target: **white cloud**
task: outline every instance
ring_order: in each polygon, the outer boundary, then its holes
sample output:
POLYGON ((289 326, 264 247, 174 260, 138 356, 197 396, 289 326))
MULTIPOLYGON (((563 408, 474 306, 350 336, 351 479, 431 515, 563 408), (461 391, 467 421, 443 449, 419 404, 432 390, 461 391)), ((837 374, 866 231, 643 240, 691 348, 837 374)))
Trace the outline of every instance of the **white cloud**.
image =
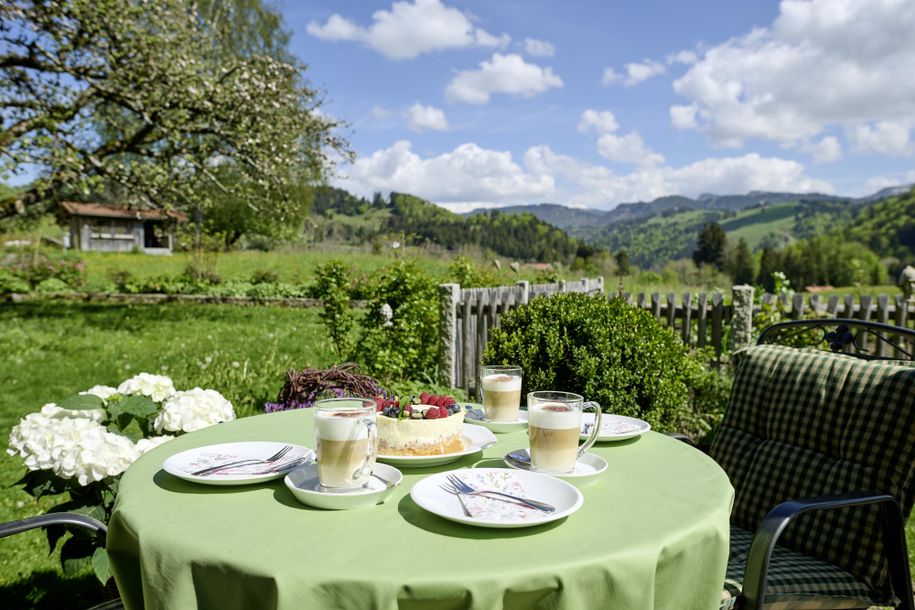
POLYGON ((592 130, 598 134, 611 133, 616 131, 619 125, 611 111, 596 111, 592 109, 588 109, 583 112, 577 128, 580 132, 586 133, 592 130))
POLYGON ((695 52, 686 50, 682 50, 678 52, 671 54, 666 57, 666 61, 668 65, 675 64, 682 64, 687 65, 695 63, 699 58, 695 52))
POLYGON ((391 117, 391 111, 379 105, 374 105, 370 110, 371 117, 377 120, 383 120, 387 119, 391 117))
POLYGON ((907 156, 913 154, 913 146, 910 135, 913 124, 905 121, 880 121, 870 125, 866 124, 850 127, 848 131, 849 138, 859 152, 868 153, 877 153, 892 156, 907 156))
POLYGON ((627 86, 633 86, 666 72, 666 68, 662 63, 647 59, 640 63, 631 63, 625 64, 626 75, 624 76, 618 73, 612 68, 605 68, 602 80, 602 84, 607 85, 621 82, 627 86))
POLYGON ((679 194, 694 197, 704 192, 731 193, 744 193, 754 190, 764 190, 802 192, 832 192, 833 188, 829 183, 809 178, 805 175, 803 166, 797 162, 772 157, 766 158, 754 153, 738 157, 710 158, 677 168, 667 167, 641 167, 627 174, 617 174, 605 167, 584 162, 568 156, 554 153, 547 145, 529 148, 524 157, 525 167, 532 173, 549 175, 556 181, 557 189, 553 200, 581 207, 611 208, 622 202, 647 201, 661 196, 679 194))
POLYGON ((802 147, 803 151, 811 155, 814 161, 818 163, 825 163, 839 160, 842 156, 842 148, 837 138, 833 136, 829 136, 822 138, 818 143, 807 144, 802 147))
POLYGON ((625 65, 627 72, 627 77, 624 83, 628 86, 632 86, 659 75, 665 73, 666 69, 664 65, 659 62, 650 60, 646 60, 641 63, 630 63, 625 65))
POLYGON ((531 38, 526 38, 524 41, 524 48, 526 53, 532 56, 539 57, 553 57, 555 53, 555 47, 549 42, 531 38))
POLYGON ((415 102, 407 111, 407 115, 409 120, 408 127, 415 132, 431 131, 436 130, 440 131, 447 130, 449 127, 445 114, 441 109, 431 106, 425 106, 415 102))
POLYGON ((368 157, 360 157, 346 172, 347 179, 336 181, 338 186, 368 197, 375 191, 394 191, 410 193, 438 203, 485 205, 523 201, 542 200, 555 190, 552 178, 546 175, 536 175, 526 172, 513 160, 510 152, 484 149, 472 143, 463 144, 444 154, 424 159, 412 151, 410 141, 403 140, 395 143, 389 148, 377 151, 368 157))
POLYGON ((868 180, 866 184, 866 191, 861 194, 871 194, 888 187, 907 185, 915 183, 915 169, 887 176, 875 176, 868 180))
POLYGON ((693 129, 697 127, 696 116, 698 109, 697 105, 675 105, 670 107, 670 113, 672 125, 677 129, 693 129))
POLYGON ((888 140, 878 133, 876 143, 871 132, 880 132, 879 122, 915 122, 915 36, 915 3, 910 0, 808 0, 782 0, 779 17, 768 27, 757 29, 712 48, 674 83, 674 89, 696 108, 693 127, 707 134, 714 142, 724 146, 742 146, 747 139, 756 138, 792 145, 812 140, 833 125, 850 129, 866 147, 897 151, 901 142, 888 140))
POLYGON ((695 196, 703 192, 740 193, 756 190, 772 190, 798 192, 832 192, 831 184, 808 177, 801 163, 752 153, 738 157, 710 158, 677 168, 666 166, 642 166, 626 174, 619 174, 604 166, 593 164, 554 152, 546 145, 530 147, 524 154, 522 163, 515 162, 510 152, 485 149, 469 142, 441 155, 424 158, 413 152, 409 141, 400 141, 387 148, 358 159, 347 171, 348 178, 336 179, 336 185, 361 195, 370 196, 374 192, 401 191, 423 197, 457 211, 465 211, 473 207, 552 201, 583 207, 610 208, 621 202, 648 200, 665 195, 679 194, 695 196))
POLYGON ((563 80, 553 72, 552 68, 545 68, 525 62, 521 55, 494 53, 490 61, 482 61, 478 70, 467 70, 459 72, 448 85, 445 93, 449 101, 480 105, 488 103, 493 93, 504 93, 527 97, 541 93, 553 87, 563 87, 563 80))
POLYGON ((365 28, 337 14, 332 15, 323 25, 317 22, 310 22, 307 26, 307 32, 317 38, 330 41, 349 41, 360 42, 390 58, 397 60, 412 59, 424 53, 448 49, 476 46, 504 48, 510 41, 510 36, 503 34, 497 37, 479 28, 474 27, 469 17, 458 9, 446 6, 438 0, 415 0, 413 4, 405 1, 394 2, 389 10, 378 10, 372 16, 372 24, 365 28))
POLYGON ((619 136, 612 134, 604 134, 597 139, 597 149, 599 154, 605 158, 617 162, 638 165, 656 165, 664 162, 664 157, 647 147, 641 137, 635 130, 623 136, 619 136))
POLYGON ((598 153, 605 158, 617 162, 638 165, 656 165, 664 162, 664 157, 648 148, 639 134, 633 131, 623 136, 614 135, 619 126, 612 112, 588 109, 583 112, 577 128, 579 132, 587 133, 592 131, 598 135, 597 144, 598 153))
POLYGON ((624 76, 618 73, 611 67, 608 67, 604 69, 601 82, 604 86, 624 81, 624 76))

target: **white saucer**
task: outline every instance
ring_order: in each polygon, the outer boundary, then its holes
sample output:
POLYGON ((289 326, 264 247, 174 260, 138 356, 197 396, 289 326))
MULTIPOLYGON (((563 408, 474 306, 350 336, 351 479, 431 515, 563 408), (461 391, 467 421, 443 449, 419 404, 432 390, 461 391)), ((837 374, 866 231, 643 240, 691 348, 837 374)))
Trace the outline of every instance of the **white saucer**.
MULTIPOLYGON (((651 426, 645 421, 635 418, 620 415, 608 414, 603 414, 601 420, 601 429, 597 437, 597 442, 618 441, 625 440, 639 436, 650 430, 651 426)), ((595 417, 593 413, 583 413, 581 420, 581 431, 580 438, 586 440, 589 436, 591 427, 594 423, 595 417)))
MULTIPOLYGON (((498 422, 485 419, 476 419, 468 415, 465 409, 465 422, 474 425, 482 426, 497 434, 513 432, 526 429, 528 425, 528 415, 527 411, 519 411, 519 416, 517 420, 508 422, 498 422)), ((463 403, 459 406, 473 408, 475 412, 483 412, 483 406, 477 403, 463 403)))
MULTIPOLYGON (((565 480, 579 488, 587 486, 596 482, 601 474, 608 468, 608 462, 598 455, 591 453, 586 453, 577 460, 574 472, 561 474, 541 473, 565 480)), ((531 464, 518 461, 511 458, 507 453, 502 460, 510 467, 520 470, 533 472, 531 464)), ((522 453, 530 458, 528 449, 519 449, 509 453, 522 453)))
POLYGON ((290 490, 297 500, 307 505, 318 508, 336 510, 359 508, 383 503, 391 494, 396 486, 402 482, 403 476, 399 470, 391 466, 376 463, 366 486, 357 490, 334 492, 320 489, 317 464, 312 462, 287 474, 284 480, 286 487, 290 490))
POLYGON ((462 435, 465 447, 462 451, 446 454, 425 456, 403 455, 388 455, 378 454, 377 459, 386 463, 404 467, 420 467, 440 465, 456 461, 464 456, 479 452, 498 442, 493 433, 482 427, 465 423, 462 427, 462 435))
POLYGON ((449 471, 431 475, 421 480, 414 485, 410 493, 411 498, 422 508, 445 519, 470 525, 494 528, 514 528, 540 525, 563 518, 575 512, 582 506, 584 498, 580 491, 565 481, 546 475, 519 470, 509 470, 502 468, 478 468, 449 471), (506 473, 510 471, 523 487, 527 497, 548 503, 556 507, 556 511, 551 513, 541 512, 531 513, 525 519, 513 518, 506 519, 469 517, 463 512, 459 498, 441 487, 448 484, 447 476, 453 474, 470 473, 474 476, 484 475, 488 472, 506 473))
POLYGON ((246 441, 211 445, 194 448, 173 455, 164 460, 162 467, 165 471, 174 476, 192 482, 210 485, 236 485, 253 484, 280 478, 304 460, 312 460, 315 454, 311 449, 290 443, 270 441, 246 441), (252 465, 218 472, 208 475, 193 475, 194 472, 210 467, 246 459, 258 459, 263 460, 273 455, 287 445, 291 445, 291 450, 279 460, 273 463, 252 464, 252 465), (282 468, 287 463, 291 468, 282 468))

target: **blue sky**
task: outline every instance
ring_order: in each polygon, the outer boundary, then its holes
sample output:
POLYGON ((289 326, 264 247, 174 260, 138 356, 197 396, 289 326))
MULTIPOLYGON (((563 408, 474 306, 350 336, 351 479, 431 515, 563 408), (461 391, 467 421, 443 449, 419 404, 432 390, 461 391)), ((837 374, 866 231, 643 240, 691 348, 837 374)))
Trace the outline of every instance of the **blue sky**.
POLYGON ((347 133, 358 158, 355 164, 339 167, 335 184, 361 195, 394 190, 420 195, 455 210, 524 203, 551 202, 602 209, 668 194, 741 193, 756 189, 863 195, 888 185, 915 182, 915 79, 915 3, 908 0, 795 0, 778 3, 723 0, 612 2, 505 0, 308 1, 279 3, 292 37, 293 52, 309 65, 308 80, 327 94, 321 111, 349 122, 347 133))

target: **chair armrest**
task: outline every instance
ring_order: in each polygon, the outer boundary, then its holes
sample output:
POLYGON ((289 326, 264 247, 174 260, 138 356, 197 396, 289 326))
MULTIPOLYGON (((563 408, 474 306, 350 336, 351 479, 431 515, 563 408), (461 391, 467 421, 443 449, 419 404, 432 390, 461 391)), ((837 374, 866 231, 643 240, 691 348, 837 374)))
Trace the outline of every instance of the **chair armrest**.
POLYGON ((73 525, 88 528, 103 537, 107 536, 107 526, 102 522, 89 516, 76 513, 62 512, 45 514, 10 522, 0 523, 0 538, 27 531, 33 529, 55 525, 73 525))
POLYGON ((900 609, 915 610, 906 545, 903 516, 897 500, 889 494, 855 493, 833 496, 815 497, 786 501, 773 508, 763 519, 753 538, 748 554, 742 593, 744 609, 763 610, 764 605, 767 575, 770 559, 778 538, 792 519, 805 512, 879 504, 884 515, 884 543, 887 550, 891 580, 895 594, 901 601, 900 609))

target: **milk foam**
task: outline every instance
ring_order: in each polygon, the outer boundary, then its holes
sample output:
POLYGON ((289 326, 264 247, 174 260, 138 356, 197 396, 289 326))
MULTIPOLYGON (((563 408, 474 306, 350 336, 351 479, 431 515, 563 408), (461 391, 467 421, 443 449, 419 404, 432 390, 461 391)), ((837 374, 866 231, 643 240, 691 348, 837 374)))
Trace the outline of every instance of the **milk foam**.
POLYGON ((366 426, 358 422, 364 417, 360 416, 339 417, 335 416, 333 411, 325 411, 317 410, 315 419, 317 436, 323 439, 335 441, 341 441, 363 439, 367 438, 368 434, 366 426))
POLYGON ((575 428, 576 429, 580 427, 580 419, 581 415, 580 411, 573 409, 561 412, 546 410, 545 407, 549 407, 566 406, 561 403, 543 403, 528 407, 529 419, 529 425, 544 429, 551 429, 562 430, 575 428))
POLYGON ((508 375, 500 373, 496 373, 482 377, 482 388, 487 391, 505 392, 510 391, 520 391, 522 385, 522 381, 521 377, 508 375))

